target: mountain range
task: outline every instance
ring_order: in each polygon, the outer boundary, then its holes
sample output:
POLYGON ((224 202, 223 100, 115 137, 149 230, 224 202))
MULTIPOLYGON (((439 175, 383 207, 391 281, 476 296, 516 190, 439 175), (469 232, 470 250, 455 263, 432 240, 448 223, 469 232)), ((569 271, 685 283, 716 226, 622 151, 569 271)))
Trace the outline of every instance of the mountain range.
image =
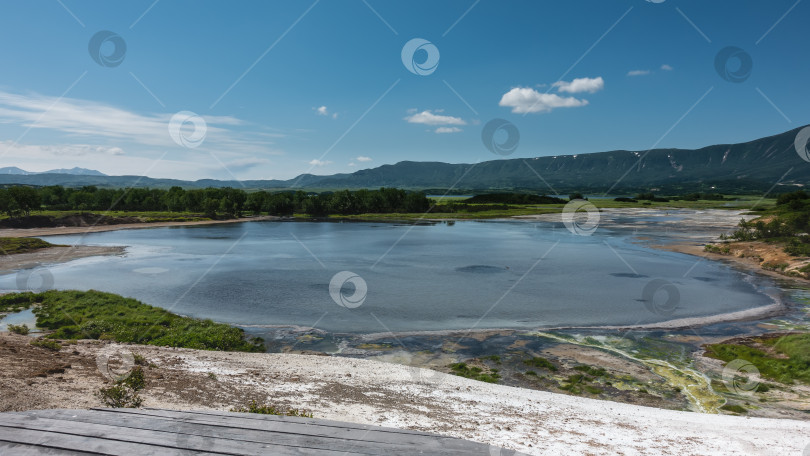
POLYGON ((17 167, 2 167, 0 170, 0 175, 27 175, 50 174, 82 175, 101 176, 107 176, 107 175, 96 170, 76 167, 69 169, 62 168, 58 169, 54 169, 42 172, 34 172, 26 171, 17 167))
POLYGON ((186 188, 224 187, 274 190, 297 189, 320 191, 324 190, 393 187, 434 192, 463 193, 481 191, 519 190, 550 194, 563 194, 574 191, 596 193, 622 194, 642 190, 669 192, 711 191, 733 193, 760 191, 781 187, 795 188, 810 184, 810 163, 801 158, 793 145, 801 127, 780 134, 737 144, 719 144, 696 149, 655 149, 647 151, 619 150, 581 154, 493 160, 472 164, 404 161, 349 173, 320 176, 305 173, 291 180, 265 180, 225 181, 209 179, 190 181, 132 176, 107 176, 97 171, 75 168, 68 170, 53 170, 46 173, 28 173, 18 168, 0 168, 0 184, 10 184, 119 187, 145 187, 166 188, 177 185, 186 188))

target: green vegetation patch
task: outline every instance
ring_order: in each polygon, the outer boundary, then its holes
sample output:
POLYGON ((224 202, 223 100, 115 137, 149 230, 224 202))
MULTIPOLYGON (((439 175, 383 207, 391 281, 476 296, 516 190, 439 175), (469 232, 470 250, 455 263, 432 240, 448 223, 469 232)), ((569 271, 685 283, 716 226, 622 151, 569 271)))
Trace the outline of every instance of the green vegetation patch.
POLYGON ((542 357, 534 357, 522 362, 528 366, 537 368, 541 368, 546 369, 552 371, 556 371, 558 370, 557 366, 547 359, 542 357))
POLYGON ((469 366, 465 363, 462 362, 458 363, 454 363, 449 366, 453 374, 463 377, 490 383, 497 383, 501 377, 499 374, 497 369, 489 369, 486 372, 483 368, 475 366, 469 366))
POLYGON ((792 334, 778 338, 756 339, 759 343, 772 348, 775 353, 769 353, 764 350, 739 344, 716 344, 708 345, 706 355, 718 359, 728 362, 738 359, 746 360, 754 365, 765 378, 787 384, 799 381, 810 384, 810 334, 792 334))
POLYGON ((51 290, 41 293, 20 293, 0 297, 0 311, 5 306, 30 307, 35 304, 34 313, 37 318, 37 327, 55 331, 47 337, 55 339, 101 339, 121 342, 209 350, 263 352, 265 348, 260 338, 245 340, 243 330, 224 324, 175 315, 163 309, 144 304, 137 300, 99 291, 64 291, 51 290))
POLYGON ((128 374, 127 376, 115 382, 113 386, 100 388, 97 395, 106 406, 114 408, 137 408, 142 405, 143 399, 139 396, 138 392, 146 386, 143 370, 140 366, 135 366, 128 374))
POLYGON ((9 332, 22 335, 26 335, 30 333, 30 328, 25 324, 19 325, 9 324, 8 323, 7 328, 9 332))
POLYGON ((734 405, 726 404, 722 406, 719 409, 739 414, 743 414, 747 413, 747 409, 739 405, 734 405))
POLYGON ((13 254, 30 252, 54 246, 54 245, 46 241, 36 238, 6 237, 0 237, 0 254, 13 254))

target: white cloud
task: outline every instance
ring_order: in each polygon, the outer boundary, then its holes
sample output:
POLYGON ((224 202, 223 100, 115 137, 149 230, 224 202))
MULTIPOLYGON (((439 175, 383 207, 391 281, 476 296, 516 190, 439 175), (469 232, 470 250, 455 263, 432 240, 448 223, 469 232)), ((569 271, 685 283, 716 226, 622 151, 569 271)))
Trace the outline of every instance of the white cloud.
POLYGON ((632 70, 627 73, 627 76, 645 76, 650 74, 650 70, 632 70))
POLYGON ((324 166, 334 163, 331 161, 323 161, 318 159, 314 159, 309 162, 308 163, 313 166, 324 166))
POLYGON ((324 116, 328 115, 328 110, 326 106, 321 106, 317 108, 312 108, 315 109, 318 115, 322 115, 324 116))
POLYGON ((661 65, 660 69, 666 71, 672 71, 674 68, 671 66, 667 64, 662 64, 664 65, 661 65))
POLYGON ((354 167, 357 165, 353 162, 351 162, 347 165, 350 167, 354 167))
POLYGON ((462 118, 435 114, 428 110, 426 110, 419 113, 415 113, 404 118, 410 123, 422 124, 429 125, 466 125, 466 122, 462 118))
POLYGON ((455 127, 440 127, 436 128, 435 133, 439 134, 446 133, 455 133, 460 132, 463 130, 461 128, 455 127))
POLYGON ((360 162, 368 162, 372 161, 372 159, 371 157, 363 156, 359 156, 355 158, 357 159, 356 160, 360 162))
POLYGON ((582 93, 580 92, 594 93, 603 89, 604 87, 604 81, 602 77, 593 78, 589 78, 576 78, 570 82, 562 81, 555 82, 553 85, 559 92, 574 93, 582 93))
MULTIPOLYGON (((127 144, 137 144, 155 147, 176 149, 180 147, 172 140, 168 130, 169 123, 174 113, 141 114, 97 102, 77 99, 52 97, 35 94, 29 95, 20 95, 0 91, 0 123, 15 124, 34 130, 49 130, 63 133, 72 140, 79 136, 84 143, 88 137, 96 142, 113 143, 117 148, 127 144)), ((251 154, 262 153, 278 153, 270 150, 270 139, 286 135, 259 131, 244 131, 247 123, 232 116, 208 116, 204 117, 207 127, 205 142, 198 150, 226 150, 251 154)))
POLYGON ((562 97, 556 94, 541 93, 531 88, 522 88, 518 87, 512 89, 503 95, 499 103, 500 106, 511 107, 513 113, 525 113, 548 112, 555 108, 568 107, 578 107, 588 105, 588 101, 571 97, 562 97))
POLYGON ((338 117, 338 113, 333 113, 332 116, 333 119, 337 119, 338 117))

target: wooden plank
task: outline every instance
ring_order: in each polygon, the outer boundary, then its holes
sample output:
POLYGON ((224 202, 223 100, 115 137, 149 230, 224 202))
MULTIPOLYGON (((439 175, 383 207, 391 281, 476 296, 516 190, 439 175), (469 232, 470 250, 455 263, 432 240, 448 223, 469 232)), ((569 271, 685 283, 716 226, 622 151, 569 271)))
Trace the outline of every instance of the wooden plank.
MULTIPOLYGON (((62 434, 40 430, 21 430, 17 428, 11 428, 0 425, 0 442, 7 444, 24 444, 50 451, 51 450, 65 449, 74 451, 79 450, 98 455, 129 456, 133 455, 144 456, 152 456, 171 455, 172 453, 166 449, 152 446, 104 439, 62 434)), ((206 456, 210 456, 212 453, 205 453, 206 456)), ((182 454, 176 452, 173 454, 182 454)))
MULTIPOLYGON (((348 453, 329 450, 312 449, 270 444, 238 442, 233 440, 219 439, 204 440, 191 438, 182 439, 170 431, 151 431, 120 427, 113 425, 103 425, 43 418, 34 418, 9 414, 0 414, 0 425, 4 428, 38 432, 47 431, 51 438, 55 435, 75 437, 59 448, 80 450, 86 448, 77 437, 105 440, 115 445, 130 445, 149 446, 150 454, 163 454, 171 450, 187 452, 227 455, 258 454, 269 454, 289 456, 307 455, 336 456, 348 453), (82 446, 74 446, 78 443, 82 446)), ((114 423, 114 419, 108 422, 114 423)))
POLYGON ((459 439, 420 432, 324 420, 240 413, 198 411, 176 411, 156 409, 113 409, 67 410, 61 409, 0 414, 0 451, 4 446, 43 450, 32 454, 135 454, 139 455, 164 454, 202 454, 345 455, 370 454, 387 456, 421 454, 454 455, 522 454, 459 439))
MULTIPOLYGON (((117 426, 136 429, 163 431, 169 429, 176 433, 180 433, 196 440, 226 439, 245 442, 253 442, 332 450, 345 452, 350 451, 366 454, 380 455, 387 454, 412 454, 415 443, 404 443, 392 442, 382 443, 363 440, 349 440, 330 437, 325 438, 311 435, 281 433, 265 430, 256 430, 216 424, 203 424, 184 418, 171 419, 146 415, 118 414, 112 419, 108 414, 95 411, 73 410, 48 410, 35 412, 37 417, 100 424, 109 424, 113 421, 117 426)), ((447 450, 440 441, 426 434, 418 444, 421 450, 437 454, 447 450)))
POLYGON ((61 449, 55 449, 25 444, 6 442, 0 441, 0 455, 27 456, 93 456, 98 454, 61 449))
POLYGON ((399 443, 407 445, 419 445, 429 441, 441 441, 441 448, 473 451, 477 451, 488 446, 482 444, 438 435, 415 432, 403 434, 398 432, 398 429, 369 426, 365 430, 354 428, 342 428, 331 426, 320 426, 317 419, 298 419, 294 421, 282 419, 278 417, 267 415, 233 413, 224 415, 220 414, 213 415, 190 412, 153 409, 146 410, 140 409, 92 409, 112 413, 136 414, 159 417, 170 418, 182 416, 197 423, 213 424, 258 430, 268 430, 296 434, 385 443, 399 443))
MULTIPOLYGON (((392 432, 404 434, 429 435, 434 435, 444 438, 452 439, 452 437, 442 436, 421 431, 362 424, 358 423, 329 420, 318 418, 289 417, 287 416, 267 415, 252 413, 240 413, 236 416, 268 421, 267 420, 291 422, 296 422, 306 424, 310 424, 315 423, 316 425, 365 430, 372 429, 392 432)), ((233 416, 235 412, 228 412, 212 410, 172 410, 147 407, 144 407, 139 410, 148 411, 158 411, 221 416, 233 416)), ((108 408, 92 408, 92 410, 113 410, 108 408)))

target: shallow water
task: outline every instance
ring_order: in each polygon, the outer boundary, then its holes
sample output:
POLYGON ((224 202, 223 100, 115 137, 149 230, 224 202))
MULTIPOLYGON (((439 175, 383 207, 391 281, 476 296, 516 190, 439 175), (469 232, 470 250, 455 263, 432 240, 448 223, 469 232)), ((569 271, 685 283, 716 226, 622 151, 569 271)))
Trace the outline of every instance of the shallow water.
MULTIPOLYGON (((241 325, 289 325, 312 326, 332 332, 369 332, 646 324, 679 318, 705 316, 744 310, 773 303, 764 293, 774 286, 767 278, 750 275, 723 265, 686 255, 652 249, 634 243, 630 232, 598 230, 591 236, 575 236, 559 224, 503 221, 469 221, 452 224, 412 225, 356 222, 264 222, 103 232, 80 236, 48 236, 49 242, 129 246, 124 257, 93 257, 48 267, 55 289, 95 289, 122 294, 183 314, 241 325), (359 301, 351 282, 342 288, 345 308, 330 297, 329 282, 340 271, 351 271, 367 284, 366 300, 359 301), (655 279, 659 291, 646 303, 642 292, 655 279), (672 289, 680 297, 671 299, 672 289)), ((0 276, 0 289, 16 289, 15 274, 0 276)))

